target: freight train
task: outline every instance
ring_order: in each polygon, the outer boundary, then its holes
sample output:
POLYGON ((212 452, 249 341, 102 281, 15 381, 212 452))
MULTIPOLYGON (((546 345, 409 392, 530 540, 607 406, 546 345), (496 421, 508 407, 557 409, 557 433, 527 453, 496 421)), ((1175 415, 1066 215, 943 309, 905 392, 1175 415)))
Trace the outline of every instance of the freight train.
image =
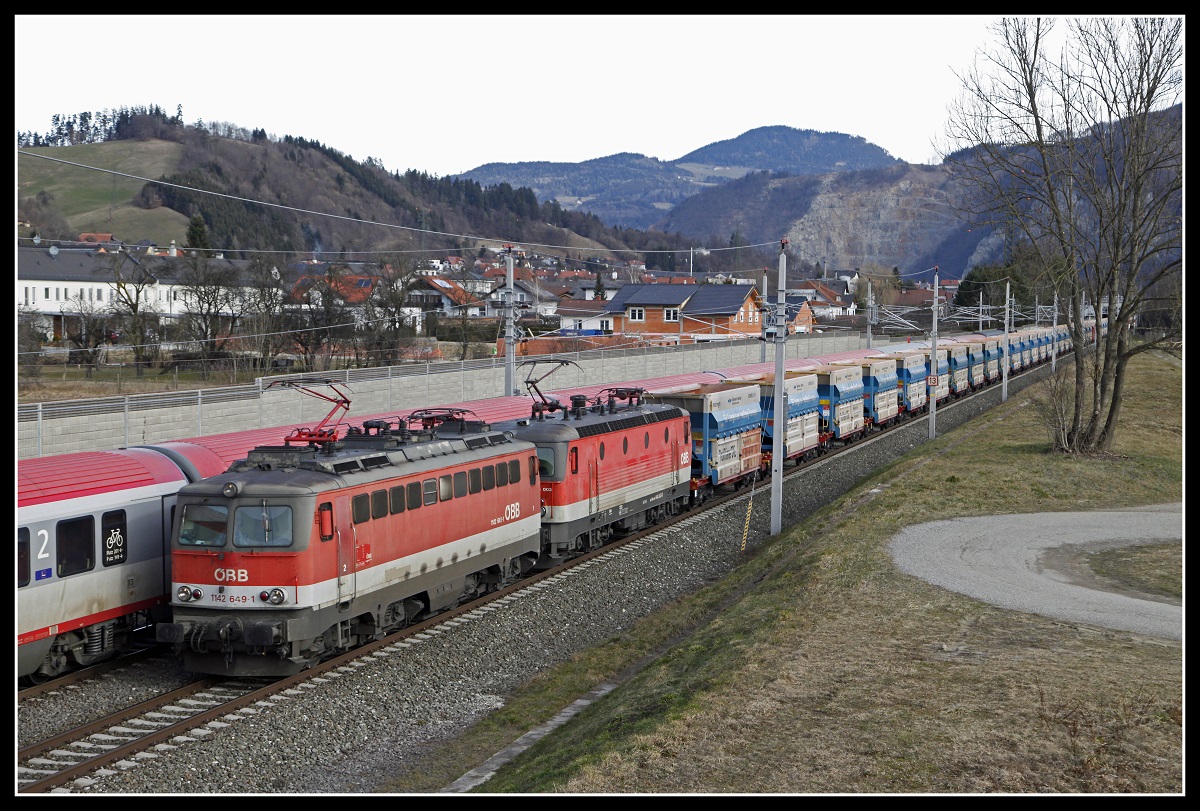
POLYGON ((333 417, 348 410, 349 399, 334 385, 330 415, 316 429, 260 429, 128 448, 26 460, 18 463, 18 678, 33 683, 121 654, 143 639, 169 643, 195 671, 247 675, 287 674, 437 611, 700 504, 718 490, 749 486, 769 472, 774 453, 795 464, 927 410, 929 397, 952 398, 1001 380, 1004 362, 1015 373, 1068 348, 1066 329, 1013 332, 1005 359, 1002 336, 984 332, 939 340, 936 354, 918 342, 787 361, 785 373, 786 417, 774 420, 774 376, 765 365, 604 387, 583 387, 560 400, 527 380, 533 402, 508 397, 483 420, 468 408, 450 406, 397 415, 371 415, 349 429, 333 417))

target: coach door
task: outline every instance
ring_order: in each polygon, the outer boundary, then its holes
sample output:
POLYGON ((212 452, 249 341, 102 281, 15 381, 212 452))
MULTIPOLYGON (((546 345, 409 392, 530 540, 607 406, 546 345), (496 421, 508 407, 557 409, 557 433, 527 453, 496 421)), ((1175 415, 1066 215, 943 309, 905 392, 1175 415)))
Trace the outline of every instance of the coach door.
POLYGON ((334 502, 335 541, 337 545, 337 554, 336 558, 339 610, 347 610, 355 594, 356 576, 356 540, 354 524, 352 520, 350 500, 349 496, 336 496, 334 502))

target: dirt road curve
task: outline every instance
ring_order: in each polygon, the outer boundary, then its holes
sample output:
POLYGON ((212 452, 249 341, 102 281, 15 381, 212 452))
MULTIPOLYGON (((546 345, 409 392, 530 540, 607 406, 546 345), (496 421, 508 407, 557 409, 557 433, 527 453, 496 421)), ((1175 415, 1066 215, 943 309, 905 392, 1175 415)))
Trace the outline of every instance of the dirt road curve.
POLYGON ((939 521, 910 527, 900 532, 888 545, 894 561, 901 570, 937 586, 999 606, 1061 619, 1176 640, 1182 640, 1182 604, 1177 600, 1132 592, 1095 575, 1087 564, 1088 555, 1117 547, 1151 543, 1183 542, 1182 503, 1118 511, 1004 515, 939 521))

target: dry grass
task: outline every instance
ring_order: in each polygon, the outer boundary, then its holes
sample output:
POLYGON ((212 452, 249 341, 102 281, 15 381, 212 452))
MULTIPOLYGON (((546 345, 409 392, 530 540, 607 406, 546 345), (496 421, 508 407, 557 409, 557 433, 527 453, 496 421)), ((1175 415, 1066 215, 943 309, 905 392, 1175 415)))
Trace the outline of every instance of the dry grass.
MULTIPOLYGON (((649 655, 653 661, 566 726, 543 739, 477 790, 486 793, 1181 793, 1183 784, 1182 645, 1000 609, 902 575, 891 564, 885 545, 897 528, 922 521, 984 513, 1109 509, 1182 500, 1182 441, 1171 425, 1138 430, 1167 404, 1182 404, 1181 371, 1164 361, 1142 356, 1132 364, 1129 394, 1114 459, 1083 461, 1046 453, 1026 393, 872 477, 823 512, 783 533, 727 579, 641 622, 633 633, 542 674, 463 740, 432 754, 419 773, 397 776, 383 791, 435 792, 589 689, 649 655)), ((1169 545, 1126 551, 1128 559, 1101 560, 1107 576, 1121 578, 1128 587, 1171 594, 1180 582, 1181 547, 1169 545)))

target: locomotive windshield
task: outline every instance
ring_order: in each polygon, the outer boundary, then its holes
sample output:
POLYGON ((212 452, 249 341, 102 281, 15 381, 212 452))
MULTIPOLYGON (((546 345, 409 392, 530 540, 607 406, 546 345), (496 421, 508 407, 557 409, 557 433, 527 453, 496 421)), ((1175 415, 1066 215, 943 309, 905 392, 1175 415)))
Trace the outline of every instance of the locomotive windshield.
POLYGON ((188 504, 183 506, 179 536, 179 544, 186 546, 200 546, 221 547, 225 546, 227 532, 228 508, 223 505, 199 504, 188 504))
POLYGON ((544 481, 561 481, 564 473, 564 466, 562 457, 564 453, 562 447, 555 445, 541 446, 537 447, 538 469, 540 478, 544 481))
MULTIPOLYGON (((269 504, 264 500, 252 503, 239 505, 233 510, 233 545, 242 548, 287 547, 293 543, 292 510, 290 506, 269 504)), ((224 547, 228 538, 229 509, 226 505, 208 504, 188 504, 183 507, 179 537, 179 544, 185 546, 224 547)))
POLYGON ((292 511, 290 506, 270 505, 264 500, 257 504, 237 507, 234 514, 234 547, 286 547, 292 545, 292 511))

